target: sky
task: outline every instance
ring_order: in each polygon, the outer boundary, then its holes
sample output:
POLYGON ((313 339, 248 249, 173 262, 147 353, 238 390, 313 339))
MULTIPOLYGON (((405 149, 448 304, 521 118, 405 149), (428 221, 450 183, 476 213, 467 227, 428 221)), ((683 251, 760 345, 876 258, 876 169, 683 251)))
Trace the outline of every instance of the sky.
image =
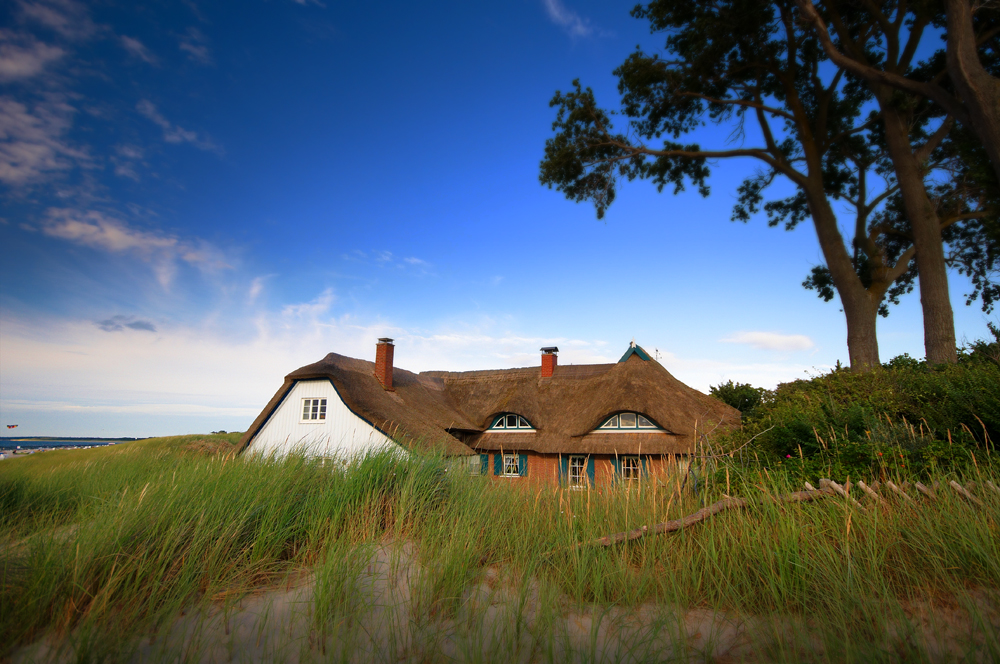
MULTIPOLYGON (((626 184, 604 219, 538 183, 539 165, 555 114, 548 101, 578 78, 609 108, 620 101, 613 71, 637 46, 658 50, 663 40, 628 13, 635 1, 519 0, 503 3, 339 3, 310 0, 146 1, 10 0, 0 10, 0 424, 18 424, 18 436, 146 436, 246 429, 289 372, 333 352, 373 361, 377 337, 395 338, 395 366, 414 371, 488 369, 539 365, 539 347, 558 345, 561 364, 614 362, 635 339, 679 379, 702 391, 729 380, 766 387, 819 374, 848 359, 845 323, 837 301, 826 303, 800 285, 822 258, 810 223, 788 233, 758 217, 745 224, 729 221, 737 185, 756 168, 749 160, 714 164, 710 194, 658 192, 647 181, 626 184)), ((918 293, 912 293, 878 325, 881 357, 924 356, 918 293)), ((957 338, 966 342, 985 337, 989 316, 964 302, 969 282, 951 274, 957 338)), ((726 144, 732 128, 709 126, 698 131, 703 144, 726 144)))

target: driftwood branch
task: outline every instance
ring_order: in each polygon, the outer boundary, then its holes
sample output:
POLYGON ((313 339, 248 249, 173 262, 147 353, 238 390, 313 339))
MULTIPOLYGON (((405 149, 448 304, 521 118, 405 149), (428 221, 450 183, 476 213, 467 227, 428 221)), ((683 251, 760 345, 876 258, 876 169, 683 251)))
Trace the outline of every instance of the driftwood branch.
MULTIPOLYGON (((649 534, 660 534, 677 531, 689 527, 729 509, 742 508, 752 504, 747 499, 735 497, 727 497, 688 516, 678 519, 657 524, 651 527, 645 526, 634 530, 617 533, 579 544, 578 547, 591 545, 608 546, 625 541, 635 540, 649 534)), ((804 502, 835 495, 834 490, 801 491, 771 497, 776 503, 804 502)))

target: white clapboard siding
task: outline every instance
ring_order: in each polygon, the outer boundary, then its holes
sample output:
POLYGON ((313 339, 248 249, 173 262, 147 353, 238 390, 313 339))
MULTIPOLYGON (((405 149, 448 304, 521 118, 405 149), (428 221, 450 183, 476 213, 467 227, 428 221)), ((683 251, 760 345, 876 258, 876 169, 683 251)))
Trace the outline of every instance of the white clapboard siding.
POLYGON ((248 445, 248 453, 257 455, 281 457, 293 453, 300 453, 308 456, 340 458, 346 460, 364 453, 388 448, 403 453, 401 447, 351 411, 339 397, 332 383, 328 380, 298 381, 269 419, 248 445), (303 402, 307 398, 327 398, 326 420, 301 422, 303 402))

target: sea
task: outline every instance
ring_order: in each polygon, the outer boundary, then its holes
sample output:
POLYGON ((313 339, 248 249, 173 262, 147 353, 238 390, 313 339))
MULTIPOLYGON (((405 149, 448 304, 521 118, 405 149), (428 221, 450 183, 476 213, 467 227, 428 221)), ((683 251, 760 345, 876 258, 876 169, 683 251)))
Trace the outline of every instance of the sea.
POLYGON ((6 436, 8 437, 0 437, 0 452, 19 450, 24 451, 38 451, 50 449, 81 448, 104 446, 139 440, 135 438, 67 438, 17 437, 6 436))

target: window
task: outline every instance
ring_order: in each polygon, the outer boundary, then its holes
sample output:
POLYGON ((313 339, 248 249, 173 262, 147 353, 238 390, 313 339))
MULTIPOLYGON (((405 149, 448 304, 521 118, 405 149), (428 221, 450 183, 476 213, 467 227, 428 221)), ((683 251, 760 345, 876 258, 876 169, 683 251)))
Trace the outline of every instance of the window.
POLYGON ((516 414, 508 413, 497 416, 490 428, 492 430, 533 430, 534 428, 525 418, 516 414))
POLYGON ((658 427, 655 424, 645 417, 641 415, 637 415, 637 424, 638 428, 654 429, 658 427))
POLYGON ((618 414, 613 415, 597 428, 600 430, 616 430, 614 431, 643 429, 652 430, 663 430, 648 418, 640 414, 633 412, 623 412, 618 414))
POLYGON ((306 422, 314 422, 325 421, 326 416, 327 402, 327 398, 307 398, 303 400, 303 408, 301 421, 306 422))
POLYGON ((584 456, 570 456, 568 467, 569 483, 570 487, 575 487, 579 488, 587 486, 587 475, 586 468, 587 458, 584 456))
POLYGON ((637 480, 640 478, 641 466, 639 457, 633 456, 620 457, 620 463, 622 479, 629 480, 637 480))
POLYGON ((519 454, 511 454, 503 453, 503 477, 520 477, 519 454))

